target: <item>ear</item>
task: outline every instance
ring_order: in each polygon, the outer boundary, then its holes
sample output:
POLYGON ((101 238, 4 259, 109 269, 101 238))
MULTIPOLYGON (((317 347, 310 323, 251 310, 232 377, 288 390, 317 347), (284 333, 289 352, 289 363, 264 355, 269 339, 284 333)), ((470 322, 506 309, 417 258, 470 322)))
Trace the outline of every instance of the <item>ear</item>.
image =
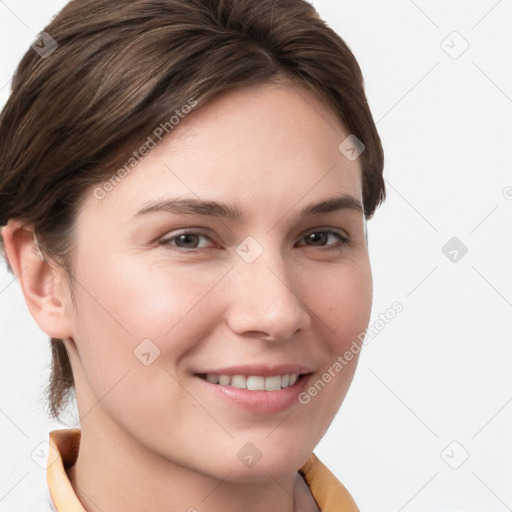
POLYGON ((64 294, 64 271, 56 265, 52 266, 46 261, 34 240, 34 232, 32 227, 25 224, 20 221, 11 219, 6 227, 2 228, 1 233, 3 238, 7 260, 20 284, 28 309, 41 330, 51 337, 62 339, 71 337, 70 322, 66 315, 66 305, 70 306, 68 294, 64 294))

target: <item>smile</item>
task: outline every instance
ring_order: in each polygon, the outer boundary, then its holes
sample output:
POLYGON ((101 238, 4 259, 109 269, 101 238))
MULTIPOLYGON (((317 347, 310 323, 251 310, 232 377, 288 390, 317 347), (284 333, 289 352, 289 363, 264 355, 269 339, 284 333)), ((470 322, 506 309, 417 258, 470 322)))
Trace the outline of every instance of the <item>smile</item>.
POLYGON ((281 389, 293 386, 301 375, 296 373, 283 375, 267 376, 268 377, 253 375, 248 376, 242 375, 231 375, 207 373, 208 374, 198 374, 198 376, 214 384, 218 384, 224 386, 228 386, 240 389, 246 389, 250 391, 277 391, 281 389))

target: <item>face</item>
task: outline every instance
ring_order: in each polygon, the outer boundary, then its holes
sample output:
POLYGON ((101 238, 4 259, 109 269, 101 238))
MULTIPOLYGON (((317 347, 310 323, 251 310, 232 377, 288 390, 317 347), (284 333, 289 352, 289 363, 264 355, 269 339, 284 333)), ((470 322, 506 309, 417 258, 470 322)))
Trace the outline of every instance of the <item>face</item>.
POLYGON ((92 425, 113 436, 116 432, 153 455, 215 477, 238 482, 295 472, 312 452, 338 411, 353 377, 358 351, 353 350, 350 363, 344 355, 368 325, 371 307, 372 281, 360 204, 362 197, 361 161, 347 159, 337 148, 349 134, 310 91, 296 85, 259 85, 228 93, 192 112, 101 200, 92 188, 77 217, 74 259, 76 311, 69 315, 72 337, 65 342, 71 355, 82 429, 92 425), (251 469, 245 463, 247 456, 261 457, 251 469))

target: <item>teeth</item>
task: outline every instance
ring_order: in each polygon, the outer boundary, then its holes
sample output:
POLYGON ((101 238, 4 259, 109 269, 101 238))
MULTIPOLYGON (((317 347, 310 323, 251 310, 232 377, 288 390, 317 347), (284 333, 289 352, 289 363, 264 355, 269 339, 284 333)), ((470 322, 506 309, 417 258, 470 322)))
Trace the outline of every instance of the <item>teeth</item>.
POLYGON ((281 389, 282 380, 282 376, 272 376, 270 377, 266 377, 265 380, 265 390, 268 391, 273 391, 281 389))
POLYGON ((249 376, 247 379, 247 389, 250 390, 265 390, 265 378, 260 376, 249 376))
POLYGON ((220 375, 219 378, 219 384, 222 385, 230 385, 231 383, 231 376, 225 375, 220 375))
POLYGON ((299 378, 299 374, 288 374, 280 376, 275 376, 265 377, 261 376, 225 375, 210 374, 206 374, 206 380, 215 384, 225 385, 235 387, 240 389, 257 390, 274 391, 294 385, 299 378))
POLYGON ((242 389, 246 389, 246 377, 241 375, 233 375, 231 379, 231 386, 234 387, 242 389))

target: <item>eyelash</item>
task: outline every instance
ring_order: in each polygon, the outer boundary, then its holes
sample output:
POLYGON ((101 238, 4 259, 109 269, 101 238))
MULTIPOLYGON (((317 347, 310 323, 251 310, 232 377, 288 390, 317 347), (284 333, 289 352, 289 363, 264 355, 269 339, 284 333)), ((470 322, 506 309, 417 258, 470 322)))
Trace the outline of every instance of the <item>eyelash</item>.
MULTIPOLYGON (((191 235, 196 235, 211 239, 207 234, 189 230, 177 233, 171 237, 162 239, 159 243, 159 245, 170 247, 174 250, 187 253, 187 252, 191 252, 195 253, 199 250, 215 249, 213 247, 199 248, 184 248, 178 247, 170 242, 182 236, 191 235)), ((323 230, 312 231, 302 236, 302 239, 313 234, 323 233, 324 234, 331 234, 339 238, 339 244, 333 244, 325 246, 304 245, 307 247, 318 247, 323 250, 340 250, 349 244, 350 240, 339 232, 332 229, 321 229, 323 230)))

